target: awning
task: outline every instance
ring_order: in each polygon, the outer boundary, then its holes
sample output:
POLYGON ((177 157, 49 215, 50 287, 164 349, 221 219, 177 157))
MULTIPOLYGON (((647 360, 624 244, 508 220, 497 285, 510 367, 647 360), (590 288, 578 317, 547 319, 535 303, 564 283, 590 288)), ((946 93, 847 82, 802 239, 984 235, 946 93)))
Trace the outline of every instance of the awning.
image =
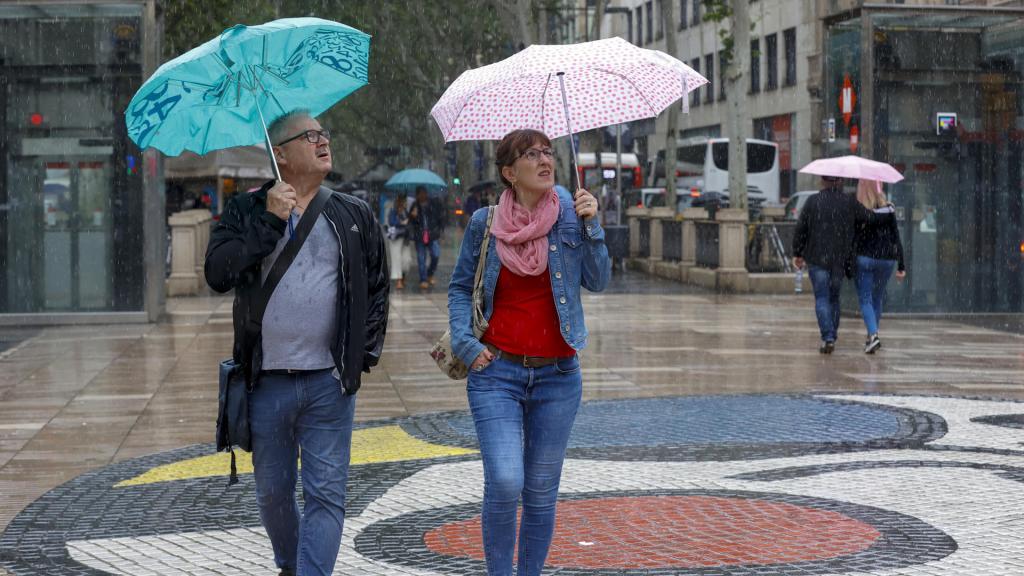
POLYGON ((261 146, 249 146, 218 150, 202 156, 186 151, 181 156, 166 158, 164 174, 166 179, 224 178, 268 180, 274 178, 265 149, 261 146))

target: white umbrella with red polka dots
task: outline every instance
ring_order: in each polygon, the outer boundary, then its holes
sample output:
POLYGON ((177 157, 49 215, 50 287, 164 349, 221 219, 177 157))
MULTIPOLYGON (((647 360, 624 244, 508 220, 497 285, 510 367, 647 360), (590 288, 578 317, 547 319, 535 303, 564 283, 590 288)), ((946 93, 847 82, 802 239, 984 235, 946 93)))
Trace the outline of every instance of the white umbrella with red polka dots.
POLYGON ((464 72, 451 84, 431 111, 446 141, 500 139, 513 130, 526 128, 539 130, 551 138, 655 116, 680 98, 687 112, 687 94, 709 81, 681 61, 662 52, 639 48, 620 38, 615 37, 596 41, 566 45, 533 45, 502 61, 464 72))

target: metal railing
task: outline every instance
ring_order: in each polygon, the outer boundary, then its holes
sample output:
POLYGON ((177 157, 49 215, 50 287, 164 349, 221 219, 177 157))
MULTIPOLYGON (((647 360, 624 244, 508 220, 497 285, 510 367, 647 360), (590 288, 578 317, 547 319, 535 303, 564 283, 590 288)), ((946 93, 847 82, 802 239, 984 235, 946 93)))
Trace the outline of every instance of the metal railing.
POLYGON ((678 220, 662 220, 662 258, 664 261, 675 262, 681 261, 682 257, 682 222, 678 220))
POLYGON ((650 254, 650 234, 651 222, 649 218, 640 218, 638 223, 639 225, 639 249, 638 258, 649 258, 650 254))
POLYGON ((792 272, 792 248, 796 222, 760 222, 749 225, 748 230, 745 259, 747 271, 752 272, 792 272))
POLYGON ((696 263, 699 267, 715 269, 719 267, 719 226, 717 222, 702 222, 695 222, 697 240, 696 251, 696 263))

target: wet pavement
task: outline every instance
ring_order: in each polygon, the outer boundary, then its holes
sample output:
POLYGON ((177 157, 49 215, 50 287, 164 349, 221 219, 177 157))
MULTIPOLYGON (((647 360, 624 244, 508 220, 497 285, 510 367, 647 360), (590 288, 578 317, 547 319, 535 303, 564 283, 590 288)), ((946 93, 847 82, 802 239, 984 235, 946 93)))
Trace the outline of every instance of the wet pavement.
MULTIPOLYGON (((609 293, 583 297, 592 343, 581 355, 585 394, 567 457, 550 571, 559 574, 853 574, 960 575, 1024 573, 1024 346, 1024 336, 950 321, 886 319, 883 324, 884 349, 872 357, 861 353, 862 324, 844 317, 837 354, 820 357, 812 305, 808 296, 719 296, 634 274, 618 275, 609 293)), ((0 357, 0 566, 10 574, 275 574, 268 541, 256 515, 250 461, 241 457, 241 483, 227 488, 227 458, 212 451, 217 364, 231 349, 230 299, 210 296, 170 300, 166 320, 156 325, 48 328, 14 339, 0 357)), ((446 326, 445 291, 409 289, 395 296, 384 359, 359 391, 348 512, 337 574, 482 574, 479 521, 482 473, 463 385, 439 373, 426 353, 446 326)))

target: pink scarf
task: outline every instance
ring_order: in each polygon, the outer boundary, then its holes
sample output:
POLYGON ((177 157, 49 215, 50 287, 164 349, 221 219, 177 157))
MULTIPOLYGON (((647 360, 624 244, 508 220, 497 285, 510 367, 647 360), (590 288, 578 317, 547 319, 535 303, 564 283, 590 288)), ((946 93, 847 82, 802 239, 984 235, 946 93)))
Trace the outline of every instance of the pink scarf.
POLYGON ((559 200, 556 192, 553 188, 547 197, 541 199, 532 212, 515 201, 515 192, 511 189, 506 189, 501 195, 492 223, 491 232, 497 240, 497 252, 503 265, 519 276, 538 276, 548 268, 548 246, 547 235, 559 217, 559 200))

